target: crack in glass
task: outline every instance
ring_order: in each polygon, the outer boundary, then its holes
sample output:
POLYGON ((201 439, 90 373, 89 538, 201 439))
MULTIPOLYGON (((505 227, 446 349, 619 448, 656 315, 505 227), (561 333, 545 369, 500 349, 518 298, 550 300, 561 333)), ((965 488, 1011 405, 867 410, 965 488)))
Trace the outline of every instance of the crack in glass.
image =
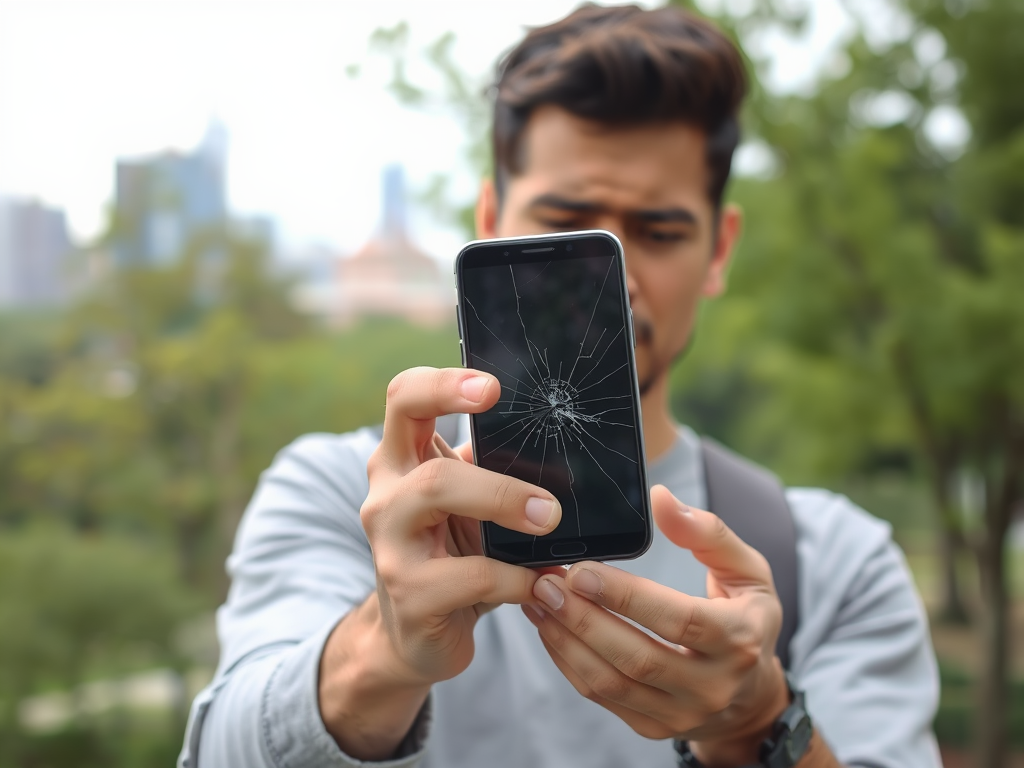
MULTIPOLYGON (((614 264, 614 256, 608 263, 585 330, 577 345, 572 345, 575 356, 570 359, 549 359, 549 348, 536 343, 531 337, 522 313, 520 287, 516 283, 516 271, 513 265, 508 266, 520 329, 528 356, 516 354, 482 318, 470 299, 464 300, 480 324, 518 364, 514 373, 474 354, 475 361, 501 373, 502 395, 496 407, 505 424, 480 436, 483 441, 501 440, 481 456, 482 460, 509 446, 517 451, 502 472, 507 474, 528 445, 541 451, 536 483, 542 485, 545 471, 554 462, 563 463, 568 474, 568 488, 573 500, 577 536, 583 535, 575 484, 576 478, 568 453, 570 448, 578 450, 609 480, 629 507, 642 520, 646 519, 597 457, 610 454, 637 465, 637 458, 626 455, 605 442, 601 431, 609 427, 634 428, 632 394, 602 395, 598 388, 617 373, 628 367, 628 360, 605 371, 602 367, 609 352, 625 334, 625 325, 612 335, 606 327, 595 327, 594 320, 614 264)), ((539 277, 552 262, 547 262, 523 287, 539 277)))

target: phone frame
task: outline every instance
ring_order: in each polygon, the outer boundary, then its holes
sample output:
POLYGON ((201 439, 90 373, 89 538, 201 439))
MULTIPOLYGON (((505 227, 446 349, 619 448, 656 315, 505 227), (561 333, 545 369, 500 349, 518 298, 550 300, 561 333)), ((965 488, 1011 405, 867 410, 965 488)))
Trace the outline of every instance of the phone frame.
MULTIPOLYGON (((463 269, 467 254, 480 248, 505 247, 509 248, 536 247, 552 244, 556 247, 578 240, 598 238, 608 241, 613 246, 613 256, 618 260, 618 269, 621 280, 620 309, 631 343, 626 343, 639 462, 638 467, 644 513, 645 528, 638 546, 621 551, 600 549, 591 552, 589 545, 581 554, 569 554, 529 560, 511 560, 491 545, 487 523, 481 521, 481 537, 484 554, 493 558, 525 567, 539 567, 564 565, 587 560, 609 561, 634 559, 645 553, 653 543, 653 524, 638 377, 636 371, 635 348, 635 335, 626 279, 625 256, 621 242, 613 233, 603 230, 584 230, 525 236, 474 240, 463 245, 454 262, 457 300, 456 310, 461 360, 464 368, 468 363, 463 329, 467 327, 463 299, 463 269)), ((470 431, 474 462, 477 466, 478 445, 474 415, 470 413, 470 431)), ((579 543, 600 539, 616 539, 627 534, 603 534, 577 539, 579 543)))

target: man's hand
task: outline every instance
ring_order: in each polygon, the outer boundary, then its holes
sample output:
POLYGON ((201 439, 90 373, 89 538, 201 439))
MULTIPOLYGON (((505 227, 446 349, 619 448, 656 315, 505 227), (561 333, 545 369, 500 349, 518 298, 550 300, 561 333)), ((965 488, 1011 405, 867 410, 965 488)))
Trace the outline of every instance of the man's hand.
POLYGON ((653 739, 676 738, 688 739, 696 756, 708 766, 740 766, 758 762, 758 746, 770 733, 771 725, 789 703, 783 671, 774 651, 783 614, 766 558, 743 542, 713 514, 681 505, 662 485, 652 489, 653 514, 660 529, 677 545, 690 550, 708 568, 707 599, 693 597, 609 566, 591 562, 575 564, 563 578, 549 568, 533 589, 544 610, 525 609, 556 665, 580 693, 616 714, 640 734, 653 739), (665 640, 653 638, 620 617, 629 619, 665 640))
POLYGON ((487 411, 500 397, 500 384, 493 376, 470 370, 417 368, 400 373, 389 386, 383 440, 368 462, 369 493, 359 513, 372 550, 378 589, 339 624, 329 639, 321 661, 319 696, 321 715, 329 731, 350 756, 369 761, 388 758, 410 727, 432 684, 458 675, 473 658, 473 628, 478 617, 493 604, 530 602, 537 573, 482 556, 478 522, 485 520, 531 535, 549 534, 560 522, 561 510, 552 493, 516 479, 481 469, 459 456, 434 433, 435 418, 443 414, 487 411))

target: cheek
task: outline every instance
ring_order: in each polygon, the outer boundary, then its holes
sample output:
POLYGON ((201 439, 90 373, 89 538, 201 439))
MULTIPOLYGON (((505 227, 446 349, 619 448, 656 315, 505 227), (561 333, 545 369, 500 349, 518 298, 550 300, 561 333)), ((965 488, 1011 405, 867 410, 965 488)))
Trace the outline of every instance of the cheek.
POLYGON ((693 314, 701 292, 704 277, 703 270, 684 267, 677 264, 671 269, 658 270, 650 278, 647 294, 657 334, 672 346, 676 340, 689 334, 693 314))

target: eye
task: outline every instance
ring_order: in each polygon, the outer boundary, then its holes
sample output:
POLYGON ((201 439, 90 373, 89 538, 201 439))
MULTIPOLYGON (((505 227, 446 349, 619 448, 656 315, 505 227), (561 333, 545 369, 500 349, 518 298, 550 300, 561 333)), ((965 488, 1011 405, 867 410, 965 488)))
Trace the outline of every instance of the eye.
POLYGON ((581 221, 577 218, 551 217, 538 217, 538 222, 544 226, 554 230, 569 230, 581 228, 581 221))
POLYGON ((644 230, 643 235, 649 241, 658 245, 667 246, 684 242, 691 239, 691 233, 685 230, 675 229, 652 228, 644 230))

